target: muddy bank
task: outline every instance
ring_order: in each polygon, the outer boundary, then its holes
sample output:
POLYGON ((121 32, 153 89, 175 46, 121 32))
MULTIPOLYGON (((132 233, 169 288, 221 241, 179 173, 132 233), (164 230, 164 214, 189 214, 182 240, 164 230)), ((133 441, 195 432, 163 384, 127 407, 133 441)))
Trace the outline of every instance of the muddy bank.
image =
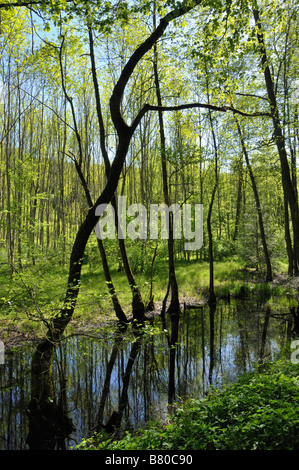
MULTIPOLYGON (((14 348, 23 346, 29 343, 38 343, 45 333, 45 330, 40 327, 33 327, 28 325, 25 318, 21 320, 15 319, 7 319, 2 321, 0 332, 0 340, 4 342, 5 350, 8 351, 14 348)), ((67 335, 75 335, 83 334, 90 335, 98 329, 105 327, 112 327, 117 325, 117 321, 112 310, 107 314, 100 312, 91 319, 86 320, 82 315, 78 318, 75 314, 68 327, 67 335)), ((290 297, 294 294, 299 297, 299 276, 290 277, 285 274, 278 274, 269 285, 273 288, 280 286, 282 289, 282 294, 290 297)), ((199 298, 194 298, 182 295, 180 296, 182 313, 187 308, 195 308, 203 306, 207 303, 207 298, 203 292, 199 298)), ((162 307, 161 305, 156 304, 154 310, 146 314, 147 319, 160 315, 162 307)), ((252 281, 247 285, 263 285, 263 282, 252 281)), ((128 313, 129 320, 131 319, 128 313)))

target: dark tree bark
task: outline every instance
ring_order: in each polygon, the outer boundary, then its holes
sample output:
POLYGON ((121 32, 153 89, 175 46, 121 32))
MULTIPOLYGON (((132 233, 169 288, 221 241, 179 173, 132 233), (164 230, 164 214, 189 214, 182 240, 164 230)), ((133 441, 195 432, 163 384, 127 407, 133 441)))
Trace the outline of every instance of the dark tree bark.
POLYGON ((110 392, 111 375, 120 349, 121 343, 123 339, 122 330, 118 329, 115 334, 115 340, 107 366, 107 371, 105 377, 104 384, 101 397, 99 408, 96 420, 95 428, 96 432, 100 432, 104 427, 103 421, 104 419, 104 413, 106 402, 110 392))
POLYGON ((265 316, 262 334, 261 341, 261 346, 258 361, 259 364, 262 364, 264 361, 266 343, 268 327, 271 314, 271 310, 270 307, 267 307, 266 311, 265 316))
POLYGON ((282 130, 282 126, 279 114, 273 81, 268 61, 267 53, 258 8, 253 9, 253 13, 257 29, 257 38, 260 50, 262 68, 264 72, 265 81, 270 107, 271 115, 273 123, 275 140, 280 160, 282 183, 284 194, 289 204, 293 228, 294 238, 294 259, 297 260, 299 255, 299 213, 298 202, 291 177, 284 136, 282 130))
POLYGON ((75 308, 80 287, 80 282, 82 262, 87 242, 99 218, 95 214, 96 207, 101 204, 108 204, 112 199, 116 191, 123 166, 129 147, 131 139, 142 118, 149 107, 140 111, 130 126, 126 123, 122 115, 121 108, 121 103, 126 86, 136 66, 143 57, 154 45, 162 36, 171 21, 182 16, 201 3, 201 0, 197 0, 188 6, 184 6, 178 7, 164 16, 157 27, 153 32, 133 53, 124 67, 114 88, 110 100, 110 110, 111 118, 116 130, 118 138, 118 144, 115 156, 110 169, 106 185, 101 194, 96 201, 93 207, 89 209, 87 214, 77 233, 73 246, 70 258, 70 263, 67 288, 63 305, 60 312, 52 321, 49 336, 52 341, 59 340, 65 329, 72 317, 75 308))
POLYGON ((210 358, 209 369, 209 375, 208 373, 209 379, 209 383, 212 384, 213 380, 213 373, 215 357, 215 321, 216 305, 210 305, 209 308, 209 312, 210 332, 210 343, 209 354, 210 358))
POLYGON ((103 268, 107 286, 111 297, 115 313, 119 321, 123 324, 128 322, 127 318, 120 304, 115 288, 114 284, 112 280, 109 267, 105 249, 102 240, 98 239, 97 241, 102 261, 103 268))
MULTIPOLYGON (((73 160, 75 164, 75 167, 84 191, 87 203, 89 208, 93 208, 93 203, 86 178, 82 170, 83 158, 84 155, 82 146, 82 142, 78 127, 72 98, 68 94, 65 85, 64 74, 62 60, 62 54, 65 37, 63 35, 61 46, 59 51, 60 65, 63 92, 67 101, 70 105, 74 124, 74 130, 78 145, 79 155, 79 159, 76 159, 73 155, 73 160)), ((111 276, 107 258, 104 245, 102 240, 98 238, 97 242, 102 262, 105 279, 112 301, 115 313, 120 322, 124 325, 128 321, 119 301, 111 276)), ((105 146, 103 139, 103 133, 104 131, 99 99, 98 88, 99 87, 95 86, 95 94, 100 127, 100 135, 102 151, 104 161, 108 160, 109 161, 105 146)), ((92 70, 94 74, 95 67, 93 52, 93 43, 91 43, 92 70)))
MULTIPOLYGON (((178 286, 175 272, 174 251, 173 224, 173 214, 169 211, 169 222, 168 245, 169 280, 170 291, 171 293, 170 304, 167 311, 171 314, 180 312, 179 295, 178 286)), ((161 149, 161 160, 162 170, 163 186, 164 202, 169 208, 171 204, 168 184, 168 177, 166 155, 166 144, 163 114, 160 109, 158 112, 161 149)), ((154 60, 153 62, 155 87, 158 107, 162 107, 162 102, 158 70, 158 54, 156 44, 154 46, 154 60)), ((155 14, 154 16, 154 24, 155 22, 155 14)))
POLYGON ((57 400, 54 392, 52 371, 53 369, 53 354, 56 347, 54 343, 47 341, 39 344, 32 359, 31 374, 31 399, 27 409, 27 413, 29 424, 29 431, 27 436, 27 440, 30 450, 52 450, 58 447, 60 449, 65 450, 65 440, 75 429, 72 421, 67 414, 63 400, 57 400))
POLYGON ((175 397, 176 390, 175 383, 175 368, 177 352, 177 345, 179 333, 179 323, 180 319, 178 315, 171 315, 171 335, 169 345, 169 372, 168 395, 168 405, 171 410, 175 397))
MULTIPOLYGON (((214 130, 211 112, 209 109, 209 117, 211 128, 215 159, 215 180, 211 196, 208 213, 207 220, 207 225, 209 245, 209 293, 208 304, 211 306, 216 304, 216 296, 214 286, 214 267, 213 244, 213 237, 212 230, 211 221, 213 206, 219 182, 218 173, 218 152, 215 132, 214 130)), ((207 84, 207 90, 209 89, 208 82, 207 84)))
POLYGON ((216 305, 216 296, 214 286, 214 268, 213 245, 213 239, 211 221, 212 211, 218 184, 218 181, 216 181, 213 188, 210 202, 209 207, 207 219, 207 225, 209 245, 208 249, 209 255, 209 292, 208 305, 216 305))
POLYGON ((237 241, 236 240, 238 236, 240 221, 241 214, 242 200, 242 196, 243 176, 243 171, 242 156, 238 162, 238 182, 237 201, 236 210, 235 225, 233 237, 233 241, 237 241))
POLYGON ((95 214, 95 210, 98 205, 107 203, 107 201, 111 201, 117 186, 121 171, 123 162, 127 154, 130 138, 123 133, 122 140, 118 148, 115 159, 112 166, 113 170, 111 172, 105 188, 93 206, 89 210, 77 233, 73 246, 70 258, 70 264, 68 280, 68 286, 66 292, 64 303, 59 315, 54 318, 52 322, 52 330, 50 334, 52 340, 58 340, 71 319, 75 308, 80 287, 80 282, 82 263, 87 242, 99 218, 95 214))
MULTIPOLYGON (((118 237, 118 242, 124 268, 133 297, 132 302, 132 307, 133 319, 140 323, 144 322, 144 315, 145 309, 140 290, 134 277, 128 258, 124 239, 118 237)), ((106 176, 108 179, 110 171, 110 163, 106 147, 104 123, 102 115, 101 104, 98 84, 95 59, 94 54, 94 46, 92 30, 89 27, 89 45, 93 80, 95 93, 97 113, 100 132, 100 144, 105 166, 106 176)), ((118 212, 115 194, 111 201, 111 202, 115 215, 115 224, 118 233, 118 212)), ((105 267, 109 270, 107 262, 105 267)), ((114 287, 113 288, 115 297, 116 295, 114 287)), ((101 240, 98 242, 102 244, 101 240)))
POLYGON ((132 344, 127 363, 125 371, 123 375, 123 381, 122 390, 119 399, 118 407, 117 411, 114 410, 106 425, 103 426, 107 433, 111 434, 116 440, 119 437, 122 418, 126 407, 128 404, 129 399, 128 394, 128 389, 133 368, 134 364, 143 344, 143 338, 142 334, 137 334, 135 340, 132 344))
POLYGON ((288 202, 285 196, 284 197, 284 222, 285 236, 286 248, 288 259, 288 274, 289 276, 293 276, 294 272, 294 256, 291 237, 290 233, 289 220, 289 209, 288 202))

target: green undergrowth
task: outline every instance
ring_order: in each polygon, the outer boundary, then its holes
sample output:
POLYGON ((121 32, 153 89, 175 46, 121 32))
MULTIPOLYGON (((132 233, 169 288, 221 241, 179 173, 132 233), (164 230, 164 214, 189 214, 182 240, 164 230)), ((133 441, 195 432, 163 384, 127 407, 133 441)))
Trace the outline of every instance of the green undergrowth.
POLYGON ((134 434, 127 433, 125 437, 118 441, 105 438, 99 434, 82 441, 77 448, 81 450, 219 450, 299 450, 299 365, 287 360, 281 360, 263 365, 263 372, 245 373, 237 383, 228 385, 220 390, 213 390, 204 399, 193 399, 178 407, 175 413, 169 417, 169 424, 164 426, 158 422, 152 422, 147 427, 134 434))
MULTIPOLYGON (((0 301, 0 319, 2 327, 2 340, 6 330, 9 335, 12 329, 16 329, 42 336, 45 331, 45 324, 42 319, 47 321, 53 316, 58 315, 65 295, 68 273, 68 265, 60 265, 59 257, 54 254, 38 258, 34 266, 29 262, 24 262, 22 268, 16 268, 15 272, 11 273, 11 267, 6 263, 3 254, 0 266, 1 296, 0 301)), ((85 261, 82 268, 81 285, 76 308, 70 327, 94 322, 99 323, 104 321, 116 319, 100 261, 91 263, 85 261)), ((260 296, 265 295, 271 296, 276 289, 281 297, 285 291, 278 286, 274 287, 259 281, 258 274, 246 269, 243 262, 235 257, 221 261, 216 261, 214 266, 215 280, 215 290, 218 298, 238 297, 255 293, 260 296)), ((176 260, 176 271, 181 302, 189 302, 205 301, 208 295, 209 275, 209 263, 205 261, 194 260, 176 260)), ((131 308, 132 296, 124 271, 119 271, 118 261, 111 262, 111 275, 121 304, 126 314, 131 316, 131 308)), ((155 306, 160 306, 167 290, 168 270, 168 264, 166 259, 157 259, 155 266, 152 284, 155 306)), ((151 279, 148 268, 141 272, 137 268, 136 281, 139 287, 145 303, 149 301, 151 279)))

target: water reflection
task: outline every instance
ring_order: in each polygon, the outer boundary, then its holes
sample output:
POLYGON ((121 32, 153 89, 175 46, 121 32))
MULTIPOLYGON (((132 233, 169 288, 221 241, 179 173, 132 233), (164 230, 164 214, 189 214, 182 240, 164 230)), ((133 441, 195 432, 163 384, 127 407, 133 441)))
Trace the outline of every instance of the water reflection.
MULTIPOLYGON (((59 391, 56 394, 54 389, 53 366, 54 355, 56 348, 53 343, 46 339, 40 343, 33 354, 31 368, 31 398, 26 411, 29 423, 29 430, 27 438, 27 443, 30 449, 35 450, 41 450, 66 449, 65 439, 75 430, 72 421, 67 412, 67 403, 66 382, 60 366, 58 372, 59 391)), ((57 362, 58 366, 62 364, 57 362)))
POLYGON ((179 316, 165 317, 165 324, 161 318, 156 318, 145 334, 130 330, 126 332, 117 329, 113 331, 103 330, 94 338, 75 336, 61 343, 58 349, 43 341, 35 351, 28 348, 6 355, 6 364, 0 366, 0 412, 1 418, 0 449, 67 449, 95 431, 103 430, 120 435, 125 429, 132 430, 149 420, 161 417, 181 398, 188 396, 203 396, 211 386, 218 386, 227 381, 234 381, 244 372, 251 369, 254 365, 275 357, 290 338, 298 317, 298 309, 290 312, 280 311, 276 306, 262 305, 256 302, 235 301, 228 304, 222 303, 214 307, 205 307, 194 310, 186 310, 179 316))

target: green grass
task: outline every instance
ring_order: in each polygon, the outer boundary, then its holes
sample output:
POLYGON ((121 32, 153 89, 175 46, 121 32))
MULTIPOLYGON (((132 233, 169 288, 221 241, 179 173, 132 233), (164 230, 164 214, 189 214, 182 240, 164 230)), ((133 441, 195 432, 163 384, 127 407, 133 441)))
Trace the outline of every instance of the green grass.
MULTIPOLYGON (((50 259, 37 262, 36 266, 28 265, 18 272, 12 275, 9 267, 5 264, 1 264, 0 276, 2 287, 2 313, 27 311, 35 315, 36 309, 35 300, 46 317, 56 312, 60 305, 65 293, 68 273, 68 266, 62 266, 50 259)), ((94 263, 92 267, 86 264, 82 267, 81 286, 75 315, 85 315, 88 319, 89 315, 112 314, 111 303, 100 263, 94 263)), ((199 298, 207 293, 209 279, 209 267, 207 262, 201 263, 197 261, 176 261, 176 272, 181 297, 199 298)), ((243 277, 240 273, 241 263, 237 261, 215 263, 215 284, 219 291, 233 288, 239 282, 243 282, 243 277)), ((111 275, 123 308, 129 312, 131 304, 131 292, 124 272, 118 272, 118 265, 111 265, 111 275)), ((160 260, 156 263, 153 284, 154 297, 157 303, 162 302, 167 288, 168 274, 167 260, 160 260)), ((149 300, 150 282, 150 276, 144 273, 139 273, 134 276, 145 301, 149 300)))
POLYGON ((150 424, 147 429, 140 430, 136 435, 128 433, 122 440, 115 441, 99 434, 84 440, 78 446, 79 450, 183 450, 299 450, 299 365, 292 364, 290 360, 281 360, 264 366, 264 371, 251 374, 245 374, 236 384, 228 385, 223 390, 212 390, 207 397, 197 400, 191 400, 177 409, 175 414, 169 417, 169 422, 165 427, 157 422, 150 424))
MULTIPOLYGON (((45 332, 45 328, 41 321, 41 317, 48 319, 59 312, 64 298, 68 274, 68 265, 64 266, 60 265, 58 255, 53 252, 38 258, 35 267, 29 263, 25 264, 22 269, 13 274, 4 259, 4 253, 0 253, 0 260, 2 254, 2 262, 0 266, 1 293, 0 302, 0 319, 3 329, 15 328, 41 335, 45 332)), ((101 322, 112 319, 116 319, 106 285, 100 260, 94 257, 92 263, 85 262, 82 268, 81 287, 75 312, 71 325, 94 322, 101 322)), ((269 295, 269 286, 254 282, 253 273, 245 268, 242 262, 236 258, 215 262, 214 272, 216 296, 226 298, 230 296, 239 296, 241 292, 248 294, 254 290, 259 295, 269 295)), ((208 294, 209 276, 209 262, 178 260, 175 264, 181 302, 205 300, 208 294)), ((130 316, 131 310, 131 292, 124 272, 118 272, 118 260, 112 258, 111 269, 111 275, 121 304, 125 312, 130 316)), ((153 285, 154 299, 156 306, 160 305, 165 295, 168 279, 168 264, 166 259, 157 259, 154 272, 153 285)), ((145 266, 143 274, 135 265, 137 272, 135 278, 146 304, 149 299, 150 285, 149 267, 145 266)))

